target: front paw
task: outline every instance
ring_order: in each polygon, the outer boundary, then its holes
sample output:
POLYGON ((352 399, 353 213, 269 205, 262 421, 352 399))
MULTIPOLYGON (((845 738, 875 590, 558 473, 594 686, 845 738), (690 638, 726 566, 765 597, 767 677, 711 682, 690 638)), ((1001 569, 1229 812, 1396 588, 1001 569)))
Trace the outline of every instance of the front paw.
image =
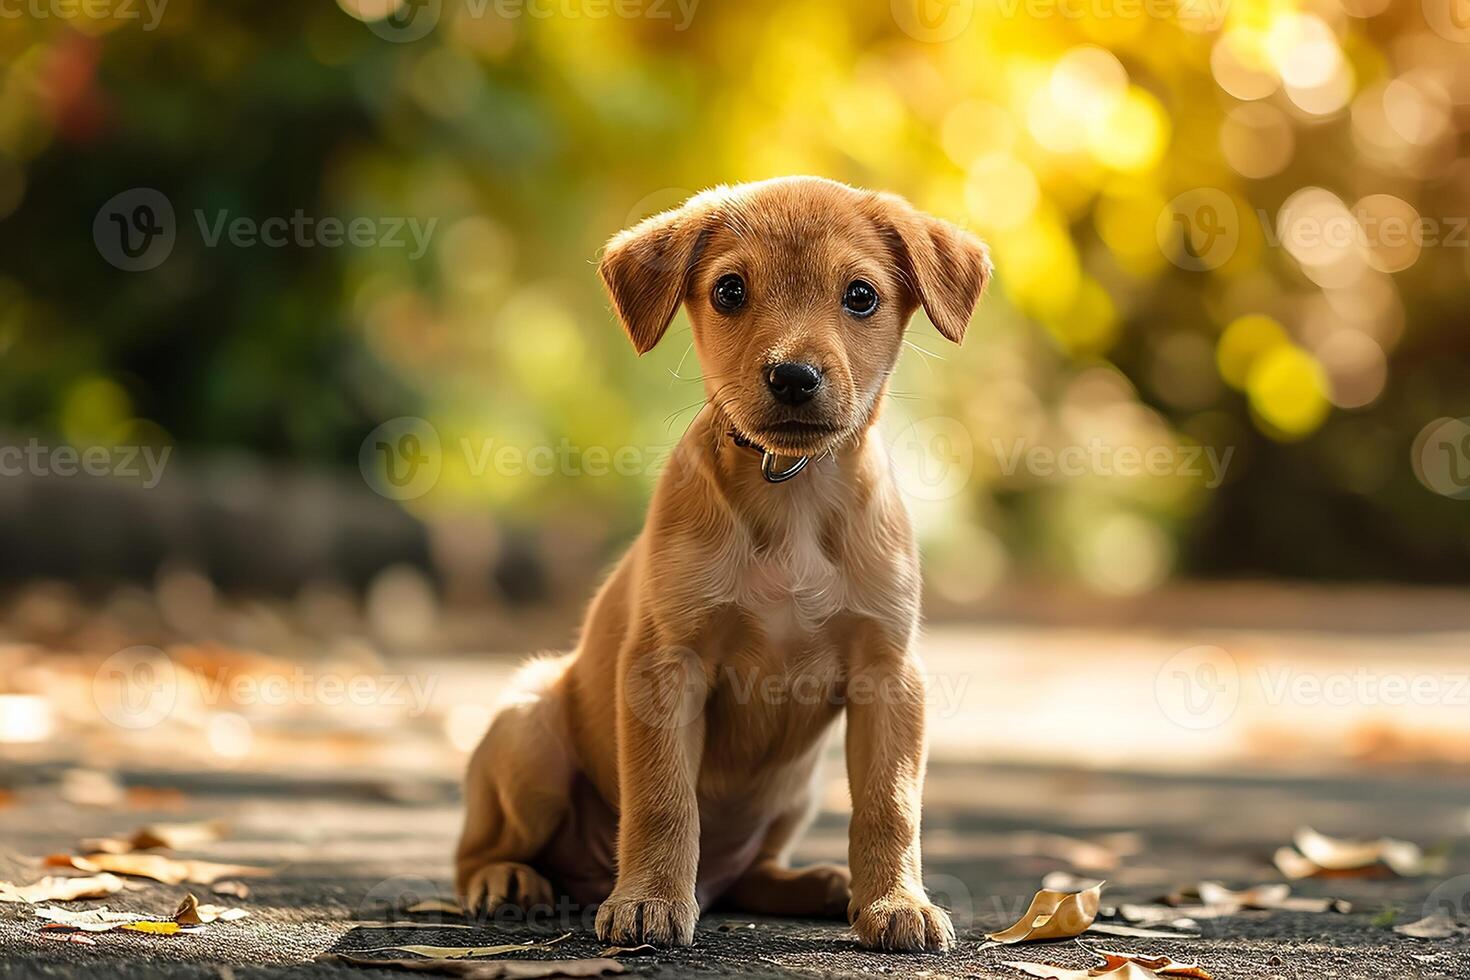
POLYGON ((955 942, 954 930, 947 912, 929 902, 923 895, 898 892, 861 905, 854 903, 855 916, 850 911, 853 927, 864 948, 888 951, 911 952, 948 950, 955 942))
POLYGON ((692 944, 699 911, 697 904, 692 900, 647 897, 623 896, 615 892, 599 906, 596 919, 596 929, 599 939, 605 942, 630 945, 649 944, 664 946, 686 946, 692 944))

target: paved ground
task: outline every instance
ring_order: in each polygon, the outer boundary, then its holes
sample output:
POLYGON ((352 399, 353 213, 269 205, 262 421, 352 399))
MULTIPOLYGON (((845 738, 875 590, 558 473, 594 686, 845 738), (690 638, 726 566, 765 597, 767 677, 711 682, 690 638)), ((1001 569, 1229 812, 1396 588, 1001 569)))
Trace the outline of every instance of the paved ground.
MULTIPOLYGON (((925 845, 931 892, 954 911, 961 944, 947 957, 863 953, 843 925, 715 914, 705 918, 692 948, 626 962, 631 976, 830 976, 1021 977, 1003 961, 1023 958, 1082 967, 1091 960, 1078 942, 984 949, 983 932, 1010 924, 1048 871, 1079 870, 1036 834, 1040 831, 1099 841, 1124 854, 1109 878, 1105 902, 1142 901, 1209 877, 1237 884, 1277 880, 1269 856, 1301 823, 1345 835, 1394 835, 1428 844, 1456 840, 1462 845, 1447 874, 1432 879, 1315 881, 1298 887, 1298 893, 1349 898, 1356 906, 1350 915, 1253 912, 1205 923, 1199 937, 1152 941, 1088 936, 1085 944, 1197 958, 1218 980, 1269 978, 1396 980, 1470 977, 1470 945, 1465 938, 1430 941, 1402 937, 1380 922, 1386 907, 1399 909, 1398 922, 1415 920, 1432 894, 1467 909, 1470 895, 1470 794, 1464 781, 1426 773, 1356 780, 1208 775, 1141 776, 1069 770, 938 763, 930 779, 925 845)), ((0 810, 0 878, 30 880, 37 855, 73 849, 79 837, 123 832, 150 820, 227 819, 234 833, 196 853, 200 858, 274 866, 278 874, 252 882, 248 899, 214 898, 250 910, 251 917, 187 936, 99 935, 95 947, 45 941, 26 905, 0 905, 0 977, 387 977, 407 974, 312 963, 322 952, 364 950, 400 942, 461 946, 575 934, 554 948, 560 957, 593 956, 600 947, 577 915, 539 927, 500 922, 473 929, 369 929, 352 923, 383 919, 406 896, 448 895, 448 856, 457 828, 457 792, 441 778, 385 786, 370 777, 305 782, 283 778, 124 772, 125 783, 182 789, 182 807, 158 811, 77 806, 54 790, 54 770, 0 766, 1 784, 18 787, 13 804, 0 810)), ((186 887, 145 883, 108 900, 111 907, 168 913, 186 887)), ((825 812, 802 848, 805 859, 842 858, 845 817, 825 812)))

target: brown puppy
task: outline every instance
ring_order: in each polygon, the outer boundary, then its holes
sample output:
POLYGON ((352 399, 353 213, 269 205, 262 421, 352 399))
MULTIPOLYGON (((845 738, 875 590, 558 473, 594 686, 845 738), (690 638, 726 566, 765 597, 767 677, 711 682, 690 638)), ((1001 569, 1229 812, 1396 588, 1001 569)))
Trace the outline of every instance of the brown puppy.
POLYGON ((467 816, 457 855, 457 889, 472 909, 551 903, 555 893, 598 908, 597 933, 606 942, 689 944, 700 912, 717 899, 754 914, 846 915, 864 946, 898 950, 944 950, 954 939, 947 913, 928 902, 921 880, 920 811, 926 754, 924 682, 914 648, 921 579, 909 520, 873 426, 909 320, 920 304, 944 336, 959 343, 991 271, 982 243, 896 198, 814 178, 790 178, 706 192, 613 238, 599 267, 618 315, 640 354, 658 343, 682 302, 688 311, 709 399, 662 473, 645 528, 592 603, 576 651, 528 666, 469 763, 467 816), (825 734, 845 707, 852 812, 848 871, 832 865, 792 870, 786 857, 814 810, 813 784, 825 734), (811 462, 785 482, 773 482, 805 458, 811 462))

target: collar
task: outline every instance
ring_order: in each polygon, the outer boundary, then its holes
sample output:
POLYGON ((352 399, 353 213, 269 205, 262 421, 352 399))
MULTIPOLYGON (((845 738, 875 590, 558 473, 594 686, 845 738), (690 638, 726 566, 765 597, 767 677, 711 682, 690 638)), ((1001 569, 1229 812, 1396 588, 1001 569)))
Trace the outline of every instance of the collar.
POLYGON ((732 428, 729 433, 732 440, 738 447, 762 453, 761 473, 766 482, 773 484, 784 483, 797 475, 808 465, 810 458, 802 455, 792 466, 784 470, 776 470, 778 458, 776 454, 766 450, 742 435, 736 430, 732 428))

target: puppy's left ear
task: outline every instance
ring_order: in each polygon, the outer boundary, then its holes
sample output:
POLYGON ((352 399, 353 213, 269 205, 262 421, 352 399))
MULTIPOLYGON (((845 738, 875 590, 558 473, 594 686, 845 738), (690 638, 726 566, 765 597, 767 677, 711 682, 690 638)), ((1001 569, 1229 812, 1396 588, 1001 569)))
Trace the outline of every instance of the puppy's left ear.
POLYGON ((904 275, 915 296, 941 334, 954 343, 960 343, 979 300, 992 275, 993 267, 987 246, 973 235, 947 222, 918 211, 905 201, 892 195, 879 195, 884 209, 880 221, 893 241, 904 275))
POLYGON ((639 356, 651 350, 665 333, 677 311, 705 238, 707 209, 693 199, 679 208, 651 217, 611 238, 599 266, 599 271, 620 320, 639 356))

